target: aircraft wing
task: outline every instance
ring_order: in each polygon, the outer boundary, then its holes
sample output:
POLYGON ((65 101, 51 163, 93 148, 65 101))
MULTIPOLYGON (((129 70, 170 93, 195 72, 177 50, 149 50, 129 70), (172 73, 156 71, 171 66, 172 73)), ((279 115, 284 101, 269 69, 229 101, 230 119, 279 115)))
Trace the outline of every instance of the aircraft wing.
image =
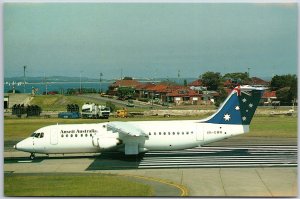
POLYGON ((108 131, 109 130, 113 130, 111 131, 116 132, 131 136, 137 137, 139 136, 144 137, 148 137, 148 136, 143 130, 132 124, 125 122, 111 122, 107 124, 108 131))

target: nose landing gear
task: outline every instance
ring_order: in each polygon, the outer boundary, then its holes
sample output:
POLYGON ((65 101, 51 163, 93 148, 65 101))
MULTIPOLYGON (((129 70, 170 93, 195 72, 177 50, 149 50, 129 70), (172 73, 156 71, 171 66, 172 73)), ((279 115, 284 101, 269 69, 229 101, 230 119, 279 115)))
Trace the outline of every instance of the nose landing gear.
POLYGON ((35 158, 35 154, 33 153, 32 152, 29 158, 32 160, 35 158))

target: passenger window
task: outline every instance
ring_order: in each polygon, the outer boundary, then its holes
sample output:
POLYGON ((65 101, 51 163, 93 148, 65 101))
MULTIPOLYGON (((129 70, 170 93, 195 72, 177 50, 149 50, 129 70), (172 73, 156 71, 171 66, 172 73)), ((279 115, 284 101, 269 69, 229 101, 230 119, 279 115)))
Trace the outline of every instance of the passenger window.
POLYGON ((184 135, 184 132, 182 132, 182 135, 184 135))
POLYGON ((77 137, 77 134, 75 134, 75 137, 77 137))
POLYGON ((81 134, 81 137, 83 137, 83 134, 81 134))
POLYGON ((179 133, 181 132, 177 132, 177 135, 181 134, 179 133))
POLYGON ((89 136, 87 135, 89 134, 85 134, 85 137, 89 136))
POLYGON ((63 133, 62 135, 61 133, 61 137, 64 137, 63 133))
POLYGON ((73 137, 73 134, 71 134, 70 137, 73 137))
POLYGON ((68 134, 66 134, 66 137, 68 137, 68 134))
POLYGON ((190 133, 193 134, 193 131, 190 133))
POLYGON ((161 132, 159 132, 159 135, 161 135, 161 132))
POLYGON ((170 132, 168 132, 168 135, 170 135, 170 132))
POLYGON ((166 132, 162 133, 165 135, 166 135, 166 132))
POLYGON ((175 132, 173 132, 173 135, 175 135, 175 132))
POLYGON ((149 135, 151 135, 151 132, 149 132, 149 135))
POLYGON ((185 133, 188 135, 189 133, 190 132, 185 133))
POLYGON ((44 133, 41 133, 40 138, 43 138, 44 137, 44 133))
POLYGON ((34 135, 36 136, 34 137, 38 138, 40 134, 41 133, 38 133, 34 135))
POLYGON ((154 132, 154 135, 156 135, 156 132, 154 132))
POLYGON ((92 134, 90 134, 90 137, 92 137, 92 134))

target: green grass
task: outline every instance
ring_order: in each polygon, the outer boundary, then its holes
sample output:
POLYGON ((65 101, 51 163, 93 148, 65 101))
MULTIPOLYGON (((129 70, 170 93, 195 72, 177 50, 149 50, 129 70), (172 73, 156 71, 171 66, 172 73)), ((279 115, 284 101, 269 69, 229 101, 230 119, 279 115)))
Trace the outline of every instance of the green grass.
POLYGON ((46 95, 38 95, 34 97, 34 98, 31 102, 31 104, 37 105, 41 107, 43 111, 66 111, 68 103, 69 104, 77 104, 81 107, 84 103, 89 102, 101 105, 100 104, 104 105, 106 103, 105 102, 98 100, 86 98, 83 96, 74 96, 54 95, 50 95, 44 96, 46 95))
POLYGON ((247 136, 254 137, 272 137, 287 138, 297 138, 297 118, 295 117, 285 116, 281 115, 283 116, 258 116, 254 117, 250 125, 250 133, 246 134, 247 136))
POLYGON ((153 191, 150 186, 131 181, 125 178, 111 175, 97 174, 27 174, 4 174, 4 195, 7 196, 153 196, 153 191))

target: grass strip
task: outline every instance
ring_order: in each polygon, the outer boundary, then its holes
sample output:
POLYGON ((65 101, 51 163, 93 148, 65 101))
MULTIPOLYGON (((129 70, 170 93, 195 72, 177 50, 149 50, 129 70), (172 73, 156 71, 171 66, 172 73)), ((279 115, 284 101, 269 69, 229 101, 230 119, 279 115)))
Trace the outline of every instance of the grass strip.
POLYGON ((70 174, 66 175, 56 174, 4 174, 4 195, 7 196, 153 196, 153 191, 150 186, 131 181, 122 177, 112 176, 114 175, 94 174, 83 175, 81 174, 70 174))

